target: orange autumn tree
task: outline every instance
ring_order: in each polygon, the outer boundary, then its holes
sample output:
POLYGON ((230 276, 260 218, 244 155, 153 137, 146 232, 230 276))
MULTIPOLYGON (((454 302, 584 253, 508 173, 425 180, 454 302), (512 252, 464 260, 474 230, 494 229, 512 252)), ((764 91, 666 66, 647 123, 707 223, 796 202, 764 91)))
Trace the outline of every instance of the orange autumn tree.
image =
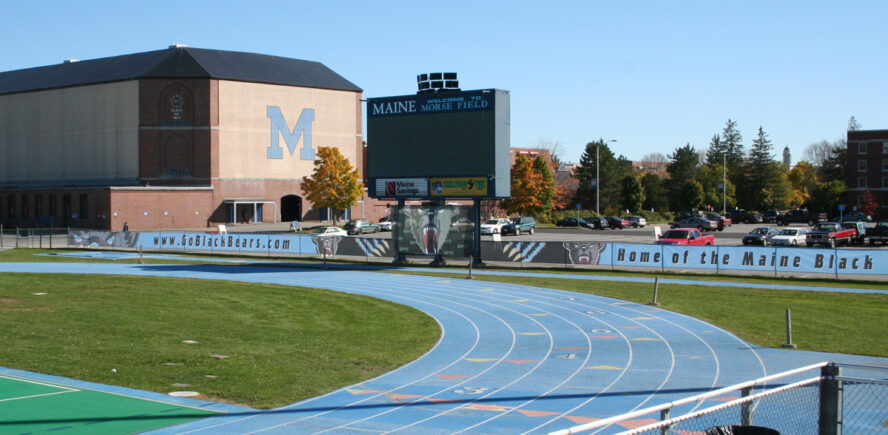
MULTIPOLYGON (((337 148, 329 147, 319 147, 317 158, 314 162, 314 170, 310 177, 304 176, 302 180, 302 189, 308 200, 312 202, 316 208, 327 207, 337 210, 344 210, 354 205, 363 192, 363 183, 359 181, 360 177, 358 172, 340 152, 337 148)), ((334 212, 333 217, 334 226, 336 223, 336 215, 334 212)))
POLYGON ((544 207, 542 196, 544 188, 544 176, 534 168, 534 162, 528 159, 524 155, 519 155, 516 160, 511 169, 511 196, 503 200, 501 206, 509 213, 532 214, 541 211, 544 207))

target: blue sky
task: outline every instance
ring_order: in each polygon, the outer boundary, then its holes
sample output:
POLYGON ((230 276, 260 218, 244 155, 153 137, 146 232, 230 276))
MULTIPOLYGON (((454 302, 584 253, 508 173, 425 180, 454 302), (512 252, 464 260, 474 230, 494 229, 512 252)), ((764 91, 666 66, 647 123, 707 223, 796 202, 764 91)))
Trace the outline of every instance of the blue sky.
POLYGON ((0 28, 0 71, 54 64, 69 58, 88 59, 161 49, 178 42, 194 47, 262 53, 321 62, 364 89, 364 98, 415 93, 417 73, 441 71, 458 72, 462 89, 500 88, 511 91, 511 135, 513 147, 535 146, 540 140, 562 143, 562 160, 578 161, 586 143, 599 138, 617 140, 613 150, 635 160, 651 152, 666 154, 687 143, 703 150, 730 117, 738 122, 747 150, 760 125, 773 141, 776 155, 789 145, 796 163, 809 143, 843 138, 849 117, 855 116, 864 129, 888 129, 888 33, 883 22, 888 13, 887 1, 550 1, 386 1, 248 2, 208 1, 24 2, 2 1, 3 24, 0 28))

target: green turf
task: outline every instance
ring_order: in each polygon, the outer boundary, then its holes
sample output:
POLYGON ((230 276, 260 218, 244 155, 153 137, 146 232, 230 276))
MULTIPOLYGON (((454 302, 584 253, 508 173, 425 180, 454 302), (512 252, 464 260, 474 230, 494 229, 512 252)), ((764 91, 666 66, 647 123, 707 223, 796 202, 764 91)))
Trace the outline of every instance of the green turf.
POLYGON ((378 376, 420 357, 436 343, 441 333, 435 321, 417 310, 374 298, 322 290, 273 285, 168 278, 5 273, 0 283, 0 366, 164 393, 183 389, 172 384, 189 384, 186 389, 201 392, 204 399, 237 403, 260 408, 278 407, 378 376), (184 340, 194 340, 200 343, 187 345, 184 340), (210 355, 228 356, 220 360, 210 355))
POLYGON ((54 432, 69 434, 130 434, 159 428, 213 415, 213 412, 106 393, 22 380, 0 376, 0 433, 19 434, 23 433, 54 432))

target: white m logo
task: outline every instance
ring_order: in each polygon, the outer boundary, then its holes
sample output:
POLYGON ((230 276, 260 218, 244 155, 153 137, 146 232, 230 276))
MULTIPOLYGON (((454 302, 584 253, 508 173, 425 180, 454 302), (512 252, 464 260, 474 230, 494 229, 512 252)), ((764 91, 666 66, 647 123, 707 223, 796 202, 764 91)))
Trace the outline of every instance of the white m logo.
POLYGON ((267 151, 267 159, 283 159, 283 151, 279 144, 279 136, 283 137, 291 156, 294 153, 300 137, 300 135, 303 139, 303 146, 298 157, 302 160, 308 160, 313 161, 315 157, 315 153, 312 147, 311 138, 312 138, 311 129, 312 123, 314 119, 314 109, 303 109, 292 131, 291 132, 279 107, 275 106, 267 106, 267 116, 270 120, 270 125, 271 141, 267 151))

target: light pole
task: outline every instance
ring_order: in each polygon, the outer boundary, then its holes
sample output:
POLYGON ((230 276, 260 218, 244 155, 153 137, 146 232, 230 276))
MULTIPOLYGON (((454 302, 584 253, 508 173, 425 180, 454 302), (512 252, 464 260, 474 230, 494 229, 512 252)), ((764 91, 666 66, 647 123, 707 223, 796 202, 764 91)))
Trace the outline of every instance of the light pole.
POLYGON ((723 153, 723 211, 722 215, 726 215, 726 192, 727 188, 726 181, 726 153, 723 153))
POLYGON ((608 140, 603 142, 599 142, 596 146, 596 217, 600 217, 599 199, 600 185, 601 185, 599 175, 600 160, 599 159, 599 149, 601 144, 612 143, 618 142, 616 140, 608 140))

